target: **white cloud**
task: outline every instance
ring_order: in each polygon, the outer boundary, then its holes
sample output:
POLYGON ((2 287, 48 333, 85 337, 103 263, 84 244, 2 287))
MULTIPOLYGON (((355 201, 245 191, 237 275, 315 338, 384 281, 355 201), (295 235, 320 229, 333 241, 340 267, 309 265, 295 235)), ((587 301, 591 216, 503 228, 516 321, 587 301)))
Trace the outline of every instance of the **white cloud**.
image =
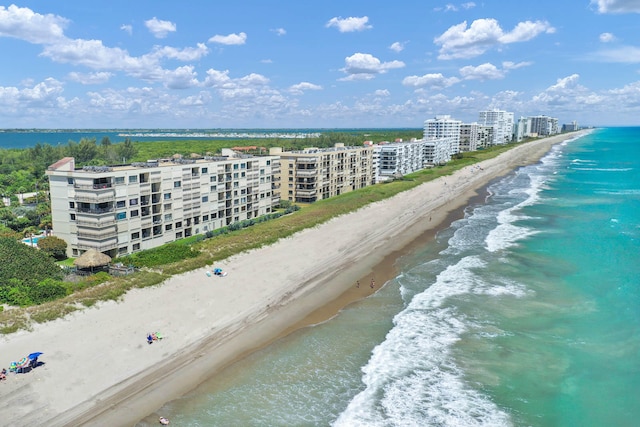
POLYGON ((600 34, 599 39, 601 42, 606 43, 610 42, 615 41, 616 38, 615 37, 612 33, 605 32, 600 34))
POLYGON ((208 41, 210 43, 216 43, 226 45, 243 45, 246 43, 247 37, 246 33, 242 32, 238 34, 233 33, 225 36, 221 35, 216 35, 211 37, 208 41))
POLYGON ((640 63, 640 48, 632 46, 621 46, 614 49, 601 50, 585 57, 601 62, 618 63, 640 63))
POLYGON ((145 25, 152 34, 157 38, 164 38, 171 32, 176 32, 176 24, 169 21, 160 20, 155 17, 151 19, 146 21, 145 20, 145 25))
POLYGON ((472 66, 468 66, 462 67, 459 71, 461 76, 466 80, 478 80, 482 81, 500 79, 504 78, 505 72, 499 69, 491 63, 485 63, 476 67, 472 66))
POLYGON ((126 24, 122 24, 120 28, 120 29, 124 31, 130 35, 132 35, 133 29, 132 25, 126 24))
POLYGON ((14 87, 4 87, 0 86, 0 106, 5 112, 7 107, 10 109, 17 108, 18 110, 26 108, 50 108, 57 105, 65 99, 60 97, 63 91, 63 84, 57 80, 52 78, 48 78, 43 81, 31 87, 27 87, 23 89, 19 89, 14 87))
POLYGON ((303 91, 314 90, 322 90, 322 86, 307 82, 302 82, 297 84, 296 84, 289 87, 289 92, 295 95, 301 95, 305 92, 303 91))
POLYGON ((350 80, 371 79, 377 74, 382 74, 392 69, 401 68, 406 65, 401 61, 396 60, 388 62, 382 62, 377 58, 370 54, 360 53, 356 53, 351 56, 345 58, 345 67, 341 70, 350 75, 346 79, 350 80))
POLYGON ((640 0, 592 0, 590 5, 596 5, 599 13, 609 13, 613 14, 620 13, 640 13, 640 0))
POLYGON ((332 27, 337 27, 340 33, 348 32, 361 31, 373 28, 372 26, 367 24, 369 19, 366 15, 363 17, 351 17, 343 19, 338 17, 335 17, 329 20, 326 25, 327 28, 332 27))
POLYGON ((533 63, 534 62, 528 61, 524 61, 517 63, 515 63, 511 61, 504 61, 502 64, 503 69, 506 70, 512 70, 532 65, 533 63))
POLYGON ((59 39, 64 37, 64 29, 67 25, 69 21, 65 18, 50 14, 42 15, 34 12, 28 8, 21 8, 15 5, 11 5, 7 8, 0 6, 0 36, 12 37, 27 41, 36 44, 41 44, 54 43, 59 39))
POLYGON ((400 53, 405 47, 405 43, 399 42, 393 42, 389 47, 390 50, 400 53))
POLYGON ((109 72, 84 73, 74 72, 70 72, 68 75, 69 79, 73 81, 78 82, 84 85, 95 84, 102 84, 107 82, 114 75, 109 72))
POLYGON ((422 76, 409 76, 404 78, 402 82, 404 86, 418 87, 427 86, 433 88, 444 88, 449 87, 459 82, 461 80, 454 77, 445 78, 441 73, 432 73, 430 74, 426 74, 422 76))
POLYGON ((276 35, 281 36, 286 35, 286 30, 282 28, 278 28, 276 29, 275 29, 270 30, 276 34, 276 35))
POLYGON ((197 79, 197 74, 194 70, 194 66, 189 65, 185 66, 179 67, 174 70, 170 71, 169 70, 165 71, 165 77, 163 80, 166 87, 172 89, 184 89, 200 85, 197 79))
POLYGON ((453 4, 447 4, 443 7, 437 7, 433 9, 436 11, 452 12, 456 12, 458 11, 462 8, 463 9, 468 10, 475 7, 477 5, 473 2, 465 2, 467 3, 463 3, 459 6, 457 6, 453 4))
POLYGON ((504 32, 495 19, 479 19, 472 22, 471 26, 467 27, 466 21, 451 27, 442 34, 434 39, 434 43, 441 46, 438 59, 469 58, 480 55, 494 46, 527 41, 542 33, 552 33, 556 31, 547 21, 527 21, 518 23, 511 32, 504 32))
POLYGON ((386 89, 379 89, 374 92, 374 95, 380 97, 388 97, 390 96, 390 92, 386 89))
POLYGON ((159 58, 166 58, 184 61, 193 61, 198 60, 208 54, 209 50, 204 43, 198 43, 196 48, 190 47, 179 49, 167 46, 160 47, 156 46, 151 55, 157 56, 159 58))

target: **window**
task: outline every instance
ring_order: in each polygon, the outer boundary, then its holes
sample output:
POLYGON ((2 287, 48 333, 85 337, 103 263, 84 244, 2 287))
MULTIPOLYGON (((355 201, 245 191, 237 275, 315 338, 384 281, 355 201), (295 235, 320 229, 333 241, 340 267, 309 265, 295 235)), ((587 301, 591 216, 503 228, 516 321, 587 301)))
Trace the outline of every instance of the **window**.
POLYGON ((70 214, 70 219, 71 221, 75 221, 76 219, 76 215, 73 213, 70 214))
POLYGON ((130 206, 134 206, 138 205, 138 198, 134 198, 129 200, 129 204, 130 206))
POLYGON ((139 216, 139 212, 137 209, 135 210, 130 211, 130 217, 135 217, 139 216))
POLYGON ((268 161, 267 159, 266 164, 268 167, 271 163, 271 161, 269 160, 268 161))
POLYGON ((166 224, 165 227, 165 231, 169 231, 172 230, 173 225, 171 224, 166 224))
POLYGON ((67 180, 68 184, 72 185, 73 183, 74 185, 74 178, 68 177, 67 180))
POLYGON ((210 176, 210 182, 216 182, 216 177, 217 176, 214 175, 210 176))
POLYGON ((206 174, 208 173, 208 169, 207 167, 203 167, 201 170, 202 174, 206 174))
POLYGON ((116 185, 120 185, 125 183, 125 179, 124 176, 120 176, 122 177, 115 177, 114 182, 116 185))
POLYGON ((209 200, 208 196, 202 196, 202 202, 204 203, 209 201, 209 200))
POLYGON ((246 174, 245 172, 241 172, 241 178, 243 178, 247 175, 246 174))
POLYGON ((171 193, 164 193, 163 197, 165 201, 166 200, 170 200, 171 198, 171 193))
POLYGON ((166 205, 165 203, 163 208, 166 212, 167 211, 172 209, 172 205, 171 203, 167 203, 166 205))
POLYGON ((239 178, 239 174, 236 172, 237 173, 233 173, 233 177, 234 179, 238 179, 239 178))
POLYGON ((136 240, 140 238, 140 232, 133 232, 135 233, 131 233, 131 240, 136 240))
POLYGON ((203 215, 202 220, 204 222, 209 220, 209 215, 203 215))
POLYGON ((118 248, 118 254, 126 254, 128 251, 128 247, 125 246, 123 247, 118 248))
POLYGON ((175 181, 174 184, 174 188, 180 188, 181 186, 181 181, 175 181))
POLYGON ((175 223, 176 228, 182 228, 182 223, 183 222, 179 221, 175 223))
POLYGON ((124 208, 126 206, 126 202, 123 200, 119 201, 117 201, 116 204, 116 208, 124 208))
POLYGON ((69 202, 69 207, 70 209, 74 209, 75 207, 75 203, 73 202, 69 202))
POLYGON ((126 219, 126 212, 120 212, 116 214, 116 220, 121 220, 126 219))
POLYGON ((238 170, 238 164, 237 163, 233 165, 233 169, 235 170, 238 170))
POLYGON ((140 244, 138 243, 134 244, 132 247, 133 251, 137 251, 140 250, 140 244))
POLYGON ((133 176, 129 176, 129 182, 130 184, 135 183, 139 182, 138 181, 138 176, 136 175, 131 175, 133 176))
POLYGON ((246 164, 244 163, 242 163, 240 167, 242 168, 240 169, 246 169, 246 164))
POLYGON ((165 214, 164 218, 166 222, 167 221, 172 221, 172 215, 170 212, 169 214, 165 214))
POLYGON ((216 192, 217 190, 217 189, 216 185, 214 185, 210 187, 210 191, 212 192, 216 192))
POLYGON ((212 212, 211 217, 212 220, 217 218, 217 213, 213 213, 212 212))
POLYGON ((261 174, 259 175, 264 175, 265 173, 265 169, 260 169, 259 173, 261 174))

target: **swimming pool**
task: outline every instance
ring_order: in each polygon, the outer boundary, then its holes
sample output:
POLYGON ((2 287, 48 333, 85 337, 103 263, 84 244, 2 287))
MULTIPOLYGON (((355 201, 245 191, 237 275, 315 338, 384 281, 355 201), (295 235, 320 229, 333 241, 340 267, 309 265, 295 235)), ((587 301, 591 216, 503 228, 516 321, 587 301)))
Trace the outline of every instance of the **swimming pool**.
POLYGON ((38 240, 41 238, 46 237, 43 235, 39 235, 37 236, 33 236, 30 238, 26 238, 22 239, 22 242, 28 245, 31 245, 32 242, 34 246, 37 245, 38 240))

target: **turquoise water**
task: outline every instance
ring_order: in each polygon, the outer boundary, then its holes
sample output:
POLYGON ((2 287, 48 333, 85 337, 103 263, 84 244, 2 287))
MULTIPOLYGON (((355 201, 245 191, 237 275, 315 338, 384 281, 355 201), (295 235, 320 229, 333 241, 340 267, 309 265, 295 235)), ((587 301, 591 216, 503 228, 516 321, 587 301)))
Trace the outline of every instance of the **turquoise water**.
MULTIPOLYGON (((489 186, 485 203, 468 207, 463 218, 438 234, 436 240, 397 262, 402 272, 375 295, 352 306, 331 321, 298 332, 246 358, 185 397, 166 405, 159 412, 178 426, 638 426, 640 407, 637 402, 640 374, 640 128, 599 129, 586 136, 555 147, 541 163, 523 168, 489 186)), ((138 425, 155 425, 158 418, 150 419, 138 425)))
POLYGON ((29 238, 25 238, 21 241, 24 243, 29 244, 34 243, 32 244, 36 245, 39 239, 46 236, 42 235, 38 235, 40 236, 33 236, 29 238))

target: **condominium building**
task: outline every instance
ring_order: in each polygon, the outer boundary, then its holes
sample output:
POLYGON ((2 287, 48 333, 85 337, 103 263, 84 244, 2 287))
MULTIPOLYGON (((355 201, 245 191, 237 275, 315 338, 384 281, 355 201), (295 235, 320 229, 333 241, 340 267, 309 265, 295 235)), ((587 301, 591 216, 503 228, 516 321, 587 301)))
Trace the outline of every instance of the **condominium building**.
POLYGON ((434 118, 428 119, 424 122, 424 129, 423 140, 434 142, 432 153, 437 157, 439 162, 443 159, 439 157, 446 158, 445 163, 450 160, 452 156, 460 152, 460 129, 462 122, 458 120, 452 119, 450 115, 438 115, 434 118), (435 147, 436 139, 439 139, 436 144, 449 144, 448 147, 441 146, 435 147))
POLYGON ((547 136, 554 135, 558 133, 558 118, 549 117, 544 115, 540 115, 538 116, 530 116, 529 119, 531 123, 531 134, 537 134, 537 136, 547 136))
POLYGON ((415 172, 425 167, 425 140, 417 140, 409 142, 399 142, 380 144, 374 146, 374 164, 377 164, 376 175, 375 182, 381 182, 415 172))
POLYGON ((270 148, 270 154, 280 157, 280 173, 278 177, 281 183, 278 194, 281 199, 299 203, 310 203, 362 188, 373 184, 374 180, 373 159, 373 146, 352 147, 339 143, 332 148, 309 148, 298 151, 284 151, 280 148, 270 148))
POLYGON ((513 137, 514 119, 514 113, 495 109, 493 110, 480 111, 478 123, 484 126, 488 126, 493 128, 492 145, 498 145, 507 143, 512 141, 513 137))
POLYGON ((521 117, 515 122, 515 126, 514 137, 515 141, 519 142, 528 137, 531 136, 531 119, 528 117, 521 117))
POLYGON ((68 256, 75 257, 92 248, 114 257, 160 246, 164 244, 219 228, 243 220, 255 218, 271 212, 279 202, 278 192, 279 158, 275 156, 256 157, 236 154, 226 149, 223 156, 194 159, 166 159, 115 166, 87 166, 76 170, 74 157, 65 158, 50 166, 46 172, 49 178, 53 227, 56 235, 68 244, 68 256))
POLYGON ((474 151, 485 148, 491 144, 491 140, 493 133, 493 127, 483 126, 476 122, 474 123, 462 124, 460 130, 461 135, 460 138, 460 151, 465 152, 474 151))

